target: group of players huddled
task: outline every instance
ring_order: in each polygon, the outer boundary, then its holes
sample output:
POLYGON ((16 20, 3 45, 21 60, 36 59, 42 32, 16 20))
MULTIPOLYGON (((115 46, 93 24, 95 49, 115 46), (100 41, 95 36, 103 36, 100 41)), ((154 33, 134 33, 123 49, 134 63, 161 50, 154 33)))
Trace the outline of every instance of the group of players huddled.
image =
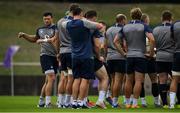
POLYGON ((154 103, 155 107, 169 108, 173 109, 177 103, 177 108, 180 104, 180 21, 172 22, 173 14, 167 10, 163 11, 161 17, 162 23, 154 28, 153 31, 149 26, 150 19, 148 15, 142 12, 140 8, 135 8, 131 9, 130 14, 131 19, 128 23, 125 14, 118 14, 115 18, 115 24, 110 27, 106 30, 106 24, 102 21, 97 22, 97 12, 94 10, 89 10, 84 15, 83 11, 78 4, 74 3, 70 5, 69 10, 66 14, 66 16, 61 18, 56 25, 53 22, 53 15, 49 12, 43 13, 43 18, 44 26, 38 28, 35 35, 30 35, 23 32, 19 32, 18 37, 23 38, 30 42, 41 44, 40 61, 43 72, 46 76, 44 84, 41 91, 38 107, 46 107, 48 108, 52 106, 51 100, 51 96, 54 80, 59 69, 60 77, 58 87, 58 91, 57 104, 58 108, 72 108, 76 109, 85 108, 91 108, 96 106, 106 110, 106 101, 114 108, 122 108, 118 99, 120 92, 124 95, 124 108, 141 108, 138 104, 138 99, 141 98, 141 107, 148 107, 145 99, 144 82, 145 74, 149 75, 152 85, 152 94, 154 98, 154 103), (98 89, 99 94, 98 99, 95 104, 89 101, 88 96, 90 81, 96 78, 99 80, 98 89), (171 81, 169 87, 167 83, 170 80, 171 81), (170 99, 167 99, 168 95, 170 99))

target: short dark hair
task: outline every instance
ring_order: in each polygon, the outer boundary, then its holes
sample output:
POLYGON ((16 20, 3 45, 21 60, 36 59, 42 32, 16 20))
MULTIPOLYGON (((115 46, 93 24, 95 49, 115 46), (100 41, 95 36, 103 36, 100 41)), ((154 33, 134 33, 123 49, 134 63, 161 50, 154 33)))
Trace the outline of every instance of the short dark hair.
POLYGON ((106 21, 101 20, 97 21, 105 26, 106 26, 108 25, 104 22, 106 21))
POLYGON ((127 19, 127 17, 123 14, 117 14, 116 17, 116 21, 117 23, 127 19))
POLYGON ((50 12, 45 12, 43 15, 43 17, 50 16, 53 18, 53 14, 50 12))
POLYGON ((140 20, 142 15, 142 12, 140 8, 133 8, 132 10, 131 8, 130 14, 131 18, 135 20, 140 20))
POLYGON ((145 22, 145 20, 149 17, 148 14, 144 13, 143 13, 141 17, 141 21, 144 22, 145 22))
POLYGON ((78 5, 80 4, 74 3, 72 3, 69 7, 69 11, 71 12, 77 8, 81 7, 78 5))
POLYGON ((173 20, 172 19, 172 13, 168 10, 166 10, 162 12, 162 21, 168 20, 169 21, 173 20))
POLYGON ((90 18, 97 17, 97 12, 94 10, 90 10, 86 12, 84 16, 84 17, 89 19, 90 18))
POLYGON ((82 11, 82 9, 78 7, 79 8, 77 8, 72 11, 73 15, 73 16, 80 15, 82 11))

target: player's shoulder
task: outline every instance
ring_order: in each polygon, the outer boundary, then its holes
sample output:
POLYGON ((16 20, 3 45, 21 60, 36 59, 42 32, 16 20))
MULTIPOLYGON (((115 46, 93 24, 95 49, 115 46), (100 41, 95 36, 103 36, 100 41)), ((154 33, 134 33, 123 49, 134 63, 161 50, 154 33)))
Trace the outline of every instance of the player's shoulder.
POLYGON ((180 24, 180 20, 176 20, 178 21, 175 21, 172 25, 180 24))

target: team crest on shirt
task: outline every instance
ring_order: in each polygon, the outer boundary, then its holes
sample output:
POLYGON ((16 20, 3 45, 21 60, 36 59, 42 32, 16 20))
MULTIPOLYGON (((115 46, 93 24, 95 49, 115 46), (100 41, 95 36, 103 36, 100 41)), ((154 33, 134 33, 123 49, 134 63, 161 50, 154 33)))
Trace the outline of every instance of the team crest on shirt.
POLYGON ((43 34, 43 29, 40 29, 39 32, 41 34, 43 34))

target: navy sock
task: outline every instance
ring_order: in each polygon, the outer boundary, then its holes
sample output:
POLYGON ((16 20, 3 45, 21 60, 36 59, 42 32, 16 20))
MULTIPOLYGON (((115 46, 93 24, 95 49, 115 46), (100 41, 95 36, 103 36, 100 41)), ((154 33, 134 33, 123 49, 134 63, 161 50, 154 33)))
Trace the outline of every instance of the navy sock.
POLYGON ((145 96, 145 94, 144 83, 142 83, 142 89, 140 95, 141 98, 144 98, 145 96))
POLYGON ((168 105, 167 100, 167 84, 159 84, 159 89, 161 98, 163 105, 164 107, 164 105, 168 105))
POLYGON ((155 98, 156 97, 159 95, 159 88, 157 83, 152 83, 152 94, 155 98))

